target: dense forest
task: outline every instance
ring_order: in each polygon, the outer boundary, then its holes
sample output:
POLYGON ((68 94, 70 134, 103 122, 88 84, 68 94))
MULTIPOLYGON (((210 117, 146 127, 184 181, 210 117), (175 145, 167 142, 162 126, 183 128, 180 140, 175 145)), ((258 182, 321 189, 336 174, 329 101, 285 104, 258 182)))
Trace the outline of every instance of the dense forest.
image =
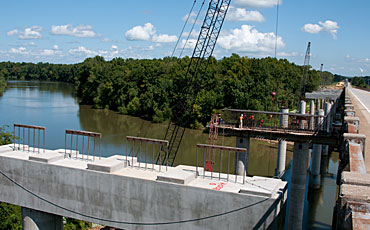
MULTIPOLYGON (((82 104, 91 104, 95 108, 109 109, 118 111, 123 114, 139 116, 154 122, 160 122, 170 119, 173 111, 185 87, 193 87, 200 90, 192 91, 193 106, 186 114, 190 121, 190 126, 194 128, 200 127, 208 121, 210 116, 215 110, 223 108, 233 108, 263 110, 275 110, 281 105, 287 105, 291 108, 295 108, 299 96, 302 74, 302 67, 289 62, 285 59, 278 60, 270 57, 260 59, 243 57, 234 54, 219 60, 211 58, 206 72, 199 74, 196 79, 189 84, 185 77, 190 58, 140 59, 142 60, 116 58, 110 61, 105 61, 103 57, 97 56, 93 58, 88 58, 82 63, 69 65, 42 63, 20 63, 4 62, 0 63, 0 77, 9 80, 45 80, 69 82, 75 85, 77 94, 82 104), (272 92, 276 92, 275 98, 272 92)), ((319 72, 311 69, 308 75, 306 90, 311 91, 317 88, 323 81, 327 82, 332 81, 333 76, 328 72, 322 80, 319 72)))

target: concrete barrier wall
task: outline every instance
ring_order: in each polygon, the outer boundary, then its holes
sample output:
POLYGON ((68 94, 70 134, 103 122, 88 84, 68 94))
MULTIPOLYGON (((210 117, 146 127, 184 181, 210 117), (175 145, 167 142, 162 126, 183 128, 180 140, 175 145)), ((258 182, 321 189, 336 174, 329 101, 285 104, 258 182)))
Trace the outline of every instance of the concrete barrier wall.
POLYGON ((41 211, 123 229, 250 229, 257 225, 262 219, 261 230, 271 225, 278 214, 286 198, 285 191, 278 192, 271 198, 255 195, 247 195, 229 192, 225 192, 151 180, 147 180, 75 168, 71 159, 71 167, 62 166, 21 159, 16 159, 0 155, 0 171, 6 175, 24 188, 18 186, 2 175, 0 175, 1 201, 41 211), (182 221, 211 216, 239 209, 229 214, 203 220, 183 223, 164 225, 138 225, 126 224, 120 222, 150 223, 182 221), (48 201, 43 201, 40 197, 48 201))
POLYGON ((369 218, 370 210, 370 201, 369 197, 370 191, 370 176, 367 172, 364 160, 366 136, 359 134, 359 119, 355 115, 352 104, 346 88, 346 101, 344 109, 345 116, 343 125, 344 130, 349 133, 344 133, 342 139, 342 148, 340 156, 340 163, 338 171, 338 178, 337 182, 339 186, 339 192, 338 197, 334 211, 333 220, 333 229, 370 229, 370 222, 369 218))

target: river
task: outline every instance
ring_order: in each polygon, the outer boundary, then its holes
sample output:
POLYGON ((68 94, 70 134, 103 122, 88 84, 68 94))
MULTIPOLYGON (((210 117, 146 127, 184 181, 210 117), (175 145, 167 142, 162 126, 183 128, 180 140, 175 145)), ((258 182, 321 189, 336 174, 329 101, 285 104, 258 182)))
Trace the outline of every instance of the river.
MULTIPOLYGON (((114 111, 93 109, 86 105, 79 105, 75 95, 73 85, 59 82, 21 81, 9 81, 7 89, 0 98, 0 126, 9 125, 8 130, 13 131, 13 123, 42 126, 46 127, 46 136, 45 147, 49 149, 59 149, 65 147, 65 130, 68 129, 89 131, 102 133, 102 156, 120 155, 124 154, 125 146, 124 140, 126 136, 139 136, 152 138, 163 139, 167 127, 167 123, 155 124, 139 118, 120 114, 114 111)), ((335 200, 336 188, 335 182, 338 163, 338 154, 333 154, 327 161, 328 172, 322 177, 323 185, 321 189, 309 194, 305 207, 305 225, 307 229, 330 229, 332 212, 335 200)), ((250 145, 249 174, 261 176, 273 176, 277 158, 277 143, 258 140, 252 140, 250 145)), ((193 130, 187 129, 175 161, 175 165, 185 164, 190 165, 195 165, 195 144, 208 142, 208 135, 199 130, 193 130)), ((227 137, 219 136, 218 145, 235 146, 235 137, 227 137)), ((292 156, 292 147, 288 145, 287 160, 288 165, 292 156)))

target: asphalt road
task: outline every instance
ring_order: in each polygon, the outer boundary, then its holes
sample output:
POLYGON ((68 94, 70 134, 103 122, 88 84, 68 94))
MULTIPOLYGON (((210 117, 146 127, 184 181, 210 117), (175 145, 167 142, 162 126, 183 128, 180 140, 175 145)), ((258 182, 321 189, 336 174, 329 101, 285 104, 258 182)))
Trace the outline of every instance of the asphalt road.
POLYGON ((357 89, 350 87, 350 89, 352 92, 352 93, 360 103, 365 109, 368 112, 363 111, 365 116, 370 116, 370 92, 358 89, 357 89))

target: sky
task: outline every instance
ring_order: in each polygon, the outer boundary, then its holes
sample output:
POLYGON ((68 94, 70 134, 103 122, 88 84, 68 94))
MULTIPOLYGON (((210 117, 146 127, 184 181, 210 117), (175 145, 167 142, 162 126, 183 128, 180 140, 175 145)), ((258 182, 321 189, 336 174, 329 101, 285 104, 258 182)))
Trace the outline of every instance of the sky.
MULTIPOLYGON (((65 0, 61 1, 47 0, 6 0, 1 0, 0 17, 0 61, 27 62, 78 63, 89 57, 99 55, 108 60, 118 57, 127 58, 161 58, 172 55, 175 48, 174 56, 178 57, 186 55, 191 56, 208 4, 210 0, 197 0, 191 13, 183 34, 179 35, 195 0, 138 0, 134 1, 122 0, 65 0), (194 30, 186 40, 194 23, 194 30), (201 12, 199 18, 195 20, 199 11, 201 12), (205 1, 204 7, 200 10, 203 1, 205 1)), ((369 39, 370 31, 367 24, 370 20, 370 0, 314 0, 308 1, 286 0, 232 0, 231 4, 213 55, 218 59, 230 56, 234 53, 243 56, 260 58, 270 56, 275 58, 275 43, 277 49, 276 58, 285 58, 299 65, 303 65, 307 44, 311 42, 310 66, 315 69, 320 69, 320 64, 324 65, 323 70, 346 76, 370 76, 370 48, 369 39), (278 4, 279 12, 277 34, 276 29, 278 4)))

